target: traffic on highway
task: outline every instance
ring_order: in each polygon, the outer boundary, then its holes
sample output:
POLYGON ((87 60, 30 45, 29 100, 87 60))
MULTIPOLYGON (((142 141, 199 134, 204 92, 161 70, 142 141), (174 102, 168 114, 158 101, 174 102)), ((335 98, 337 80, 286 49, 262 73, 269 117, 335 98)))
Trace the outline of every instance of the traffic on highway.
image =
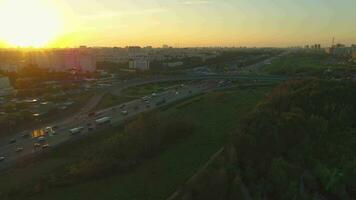
MULTIPOLYGON (((152 110, 165 105, 196 95, 222 87, 226 87, 226 84, 221 85, 220 83, 226 80, 258 80, 260 81, 269 80, 267 81, 276 80, 280 81, 289 79, 287 77, 275 76, 234 75, 228 74, 218 74, 214 75, 203 75, 164 77, 157 77, 150 80, 134 80, 122 83, 116 83, 106 90, 99 92, 91 98, 87 104, 81 108, 80 112, 68 118, 34 130, 29 130, 23 131, 9 138, 0 140, 0 170, 8 168, 16 161, 27 157, 39 154, 59 145, 97 131, 108 126, 117 124, 131 118, 140 113, 152 110), (155 93, 120 105, 94 112, 91 112, 95 107, 103 98, 108 91, 115 95, 121 95, 122 90, 135 86, 159 82, 172 81, 179 81, 177 80, 196 81, 186 85, 160 93, 155 93)), ((269 63, 276 58, 270 58, 266 60, 250 66, 251 68, 260 67, 269 63)))
POLYGON ((77 139, 86 135, 97 132, 102 129, 119 123, 131 118, 140 113, 152 110, 165 105, 208 91, 215 89, 220 84, 216 81, 202 81, 197 83, 193 83, 185 85, 183 84, 178 88, 171 89, 161 93, 152 93, 152 94, 123 104, 97 111, 91 111, 77 115, 74 120, 68 120, 56 123, 50 126, 44 127, 40 129, 24 131, 15 135, 8 141, 1 141, 0 145, 0 169, 4 169, 10 166, 18 160, 31 156, 39 154, 59 145, 72 140, 77 139))

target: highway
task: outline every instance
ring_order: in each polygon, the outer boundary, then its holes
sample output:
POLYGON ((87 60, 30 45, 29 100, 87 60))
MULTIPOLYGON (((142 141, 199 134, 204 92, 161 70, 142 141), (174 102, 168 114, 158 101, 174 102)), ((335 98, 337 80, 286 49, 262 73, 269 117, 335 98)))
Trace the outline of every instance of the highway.
MULTIPOLYGON (((0 170, 3 170, 9 167, 17 161, 28 156, 40 154, 50 148, 56 147, 68 141, 82 137, 89 134, 97 132, 106 126, 117 124, 125 120, 133 117, 140 113, 152 110, 162 106, 170 104, 180 100, 212 90, 218 87, 217 81, 208 83, 210 82, 197 83, 183 86, 178 89, 172 89, 165 92, 145 97, 146 101, 142 99, 137 99, 127 103, 101 110, 96 112, 94 116, 88 116, 89 112, 82 112, 76 115, 74 120, 65 120, 51 125, 52 127, 56 126, 57 128, 54 134, 44 134, 43 141, 40 141, 38 136, 34 137, 28 132, 28 134, 25 138, 22 132, 13 137, 17 141, 3 143, 0 148, 1 157, 5 157, 0 163, 0 170), (102 126, 97 123, 96 120, 104 117, 110 117, 110 123, 102 126), (76 134, 72 134, 70 130, 81 126, 83 130, 76 134)), ((44 130, 47 127, 43 127, 44 130)))
MULTIPOLYGON (((158 76, 147 79, 136 79, 124 82, 114 82, 110 87, 102 89, 85 104, 78 113, 72 115, 63 120, 47 124, 41 127, 34 128, 34 130, 41 130, 47 127, 58 127, 54 134, 50 134, 45 137, 45 140, 40 142, 37 138, 30 135, 33 130, 23 131, 10 137, 1 139, 0 144, 0 170, 8 168, 16 161, 29 156, 37 154, 59 145, 74 138, 89 134, 101 127, 97 127, 95 121, 102 117, 111 117, 111 123, 119 123, 126 119, 131 118, 140 113, 145 112, 170 103, 215 89, 218 85, 213 86, 205 81, 205 84, 194 84, 185 86, 176 91, 167 91, 149 99, 149 103, 144 102, 141 98, 127 103, 103 110, 97 112, 97 116, 93 117, 88 117, 88 115, 96 106, 108 92, 116 95, 120 95, 122 90, 130 87, 153 83, 174 81, 209 80, 236 80, 281 81, 287 80, 289 77, 273 76, 226 74, 222 74, 200 75, 201 74, 188 75, 184 75, 166 76, 164 77, 158 76), (78 134, 72 135, 69 130, 83 126, 83 130, 78 134), (127 111, 127 114, 123 114, 122 111, 127 111), (91 128, 95 130, 89 130, 89 123, 91 128), (35 143, 38 147, 34 147, 35 143)), ((250 68, 259 68, 271 61, 270 60, 275 58, 271 58, 267 60, 256 64, 250 68)))

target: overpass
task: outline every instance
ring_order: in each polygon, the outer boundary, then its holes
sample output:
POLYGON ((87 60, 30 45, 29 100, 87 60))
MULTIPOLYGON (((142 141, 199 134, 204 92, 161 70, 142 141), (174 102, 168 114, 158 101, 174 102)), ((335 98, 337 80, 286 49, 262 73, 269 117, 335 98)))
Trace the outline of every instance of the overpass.
POLYGON ((159 76, 146 79, 129 81, 124 84, 112 86, 109 90, 111 94, 116 95, 120 95, 121 91, 122 91, 128 88, 143 85, 154 83, 166 82, 179 81, 203 80, 240 80, 263 81, 285 81, 289 79, 289 78, 285 76, 265 75, 245 75, 223 74, 211 74, 209 75, 186 75, 164 76, 159 76))

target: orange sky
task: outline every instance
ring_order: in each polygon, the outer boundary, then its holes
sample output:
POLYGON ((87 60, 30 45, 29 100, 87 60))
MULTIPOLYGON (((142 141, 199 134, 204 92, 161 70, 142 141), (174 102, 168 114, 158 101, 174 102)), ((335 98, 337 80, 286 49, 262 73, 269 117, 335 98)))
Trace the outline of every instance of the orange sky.
POLYGON ((309 43, 321 43, 325 45, 330 45, 333 36, 340 43, 356 43, 356 12, 354 12, 356 1, 352 0, 267 0, 146 0, 50 0, 0 0, 0 23, 2 24, 0 34, 0 45, 6 43, 11 46, 60 47, 65 47, 82 45, 95 46, 110 46, 145 45, 160 46, 164 44, 183 47, 188 46, 286 46, 303 45, 309 43))

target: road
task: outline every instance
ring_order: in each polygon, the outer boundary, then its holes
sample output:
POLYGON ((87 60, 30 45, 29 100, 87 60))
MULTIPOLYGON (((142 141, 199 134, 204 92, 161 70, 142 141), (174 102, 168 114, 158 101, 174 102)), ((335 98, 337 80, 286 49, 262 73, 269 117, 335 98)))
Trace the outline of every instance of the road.
MULTIPOLYGON (((176 101, 182 99, 216 88, 209 85, 203 85, 199 84, 195 85, 189 85, 176 91, 169 91, 158 95, 158 97, 152 97, 149 104, 140 100, 136 100, 126 103, 124 108, 120 105, 107 109, 102 110, 98 112, 100 116, 93 118, 88 118, 88 115, 96 106, 108 92, 116 95, 120 95, 121 91, 130 87, 152 83, 172 81, 206 80, 219 80, 223 79, 234 80, 248 80, 271 81, 283 81, 288 79, 287 77, 275 76, 238 75, 234 74, 224 74, 202 75, 197 74, 193 75, 179 75, 168 77, 159 77, 159 76, 144 80, 133 80, 125 82, 116 83, 109 87, 104 89, 93 96, 79 112, 63 120, 51 123, 37 128, 38 129, 42 129, 48 126, 57 126, 60 128, 56 132, 56 134, 48 136, 45 141, 40 144, 43 145, 48 145, 53 148, 75 137, 78 137, 90 133, 88 126, 88 124, 95 124, 94 120, 104 116, 112 118, 111 123, 118 123, 124 120, 135 116, 136 115, 176 101), (84 129, 81 133, 75 136, 70 134, 69 130, 78 127, 83 127, 84 129), (166 102, 161 105, 155 105, 163 100, 166 102), (128 115, 123 115, 121 111, 128 111, 128 115)), ((34 155, 43 151, 42 147, 38 148, 34 148, 34 143, 39 143, 37 138, 27 137, 23 137, 23 133, 32 132, 30 131, 24 131, 14 135, 10 138, 5 138, 0 141, 0 157, 4 157, 4 160, 0 161, 0 170, 8 167, 16 161, 27 156, 34 155), (13 143, 9 143, 10 140, 17 140, 13 143), (17 153, 16 148, 21 148, 17 153)), ((260 67, 267 64, 272 58, 256 64, 251 67, 260 67)))
POLYGON ((186 85, 178 89, 172 89, 162 93, 157 94, 153 96, 147 97, 148 100, 139 99, 123 104, 98 111, 95 117, 89 117, 87 112, 82 112, 77 114, 74 120, 67 119, 56 124, 52 124, 52 126, 58 126, 58 128, 55 132, 55 134, 45 134, 45 141, 40 142, 38 137, 24 137, 20 135, 15 136, 16 142, 3 144, 0 148, 1 156, 5 157, 5 160, 1 161, 0 166, 0 170, 6 169, 16 162, 16 161, 31 155, 36 155, 47 150, 43 148, 49 146, 49 148, 56 147, 68 141, 85 136, 86 135, 97 132, 103 127, 96 122, 96 120, 105 117, 110 117, 111 119, 110 124, 114 125, 131 118, 140 113, 152 110, 162 106, 170 104, 180 100, 212 90, 219 86, 217 82, 211 84, 205 82, 203 83, 197 83, 189 85, 186 85), (79 127, 83 127, 83 130, 77 134, 73 134, 68 130, 79 127), (34 144, 42 145, 38 147, 34 147, 34 144), (21 147, 21 151, 17 151, 15 150, 21 147), (90 126, 93 130, 89 130, 90 126))

